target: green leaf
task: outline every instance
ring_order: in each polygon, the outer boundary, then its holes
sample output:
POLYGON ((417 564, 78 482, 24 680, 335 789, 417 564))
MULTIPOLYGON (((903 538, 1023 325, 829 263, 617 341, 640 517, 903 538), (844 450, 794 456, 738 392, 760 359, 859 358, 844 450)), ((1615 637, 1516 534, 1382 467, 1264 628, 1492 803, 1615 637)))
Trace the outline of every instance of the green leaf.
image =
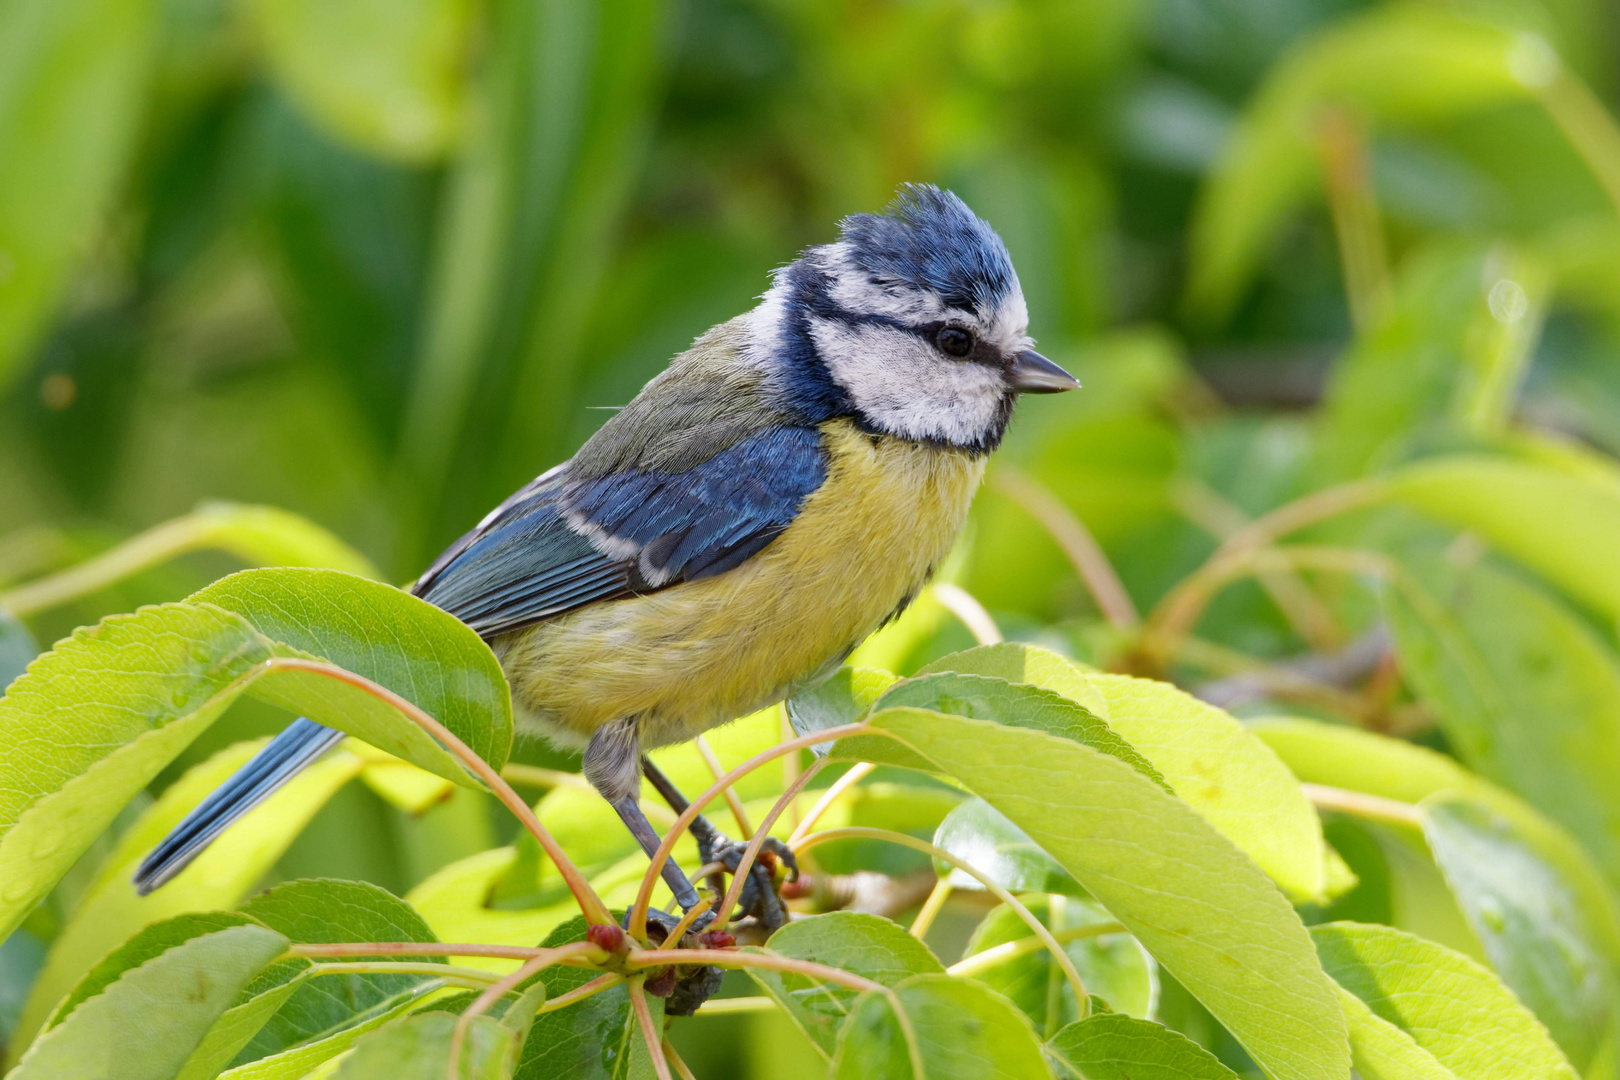
POLYGON ((1362 1080, 1457 1080, 1456 1074, 1442 1065, 1405 1031, 1374 1013, 1362 1000, 1341 987, 1338 993, 1350 1030, 1353 1065, 1362 1080))
POLYGON ((1542 575, 1573 598, 1613 621, 1620 620, 1620 576, 1613 572, 1620 558, 1620 482, 1506 458, 1465 455, 1432 459, 1401 469, 1384 479, 1389 498, 1452 527, 1478 534, 1498 549, 1542 575))
POLYGON ((39 653, 38 647, 25 625, 4 609, 0 607, 0 694, 4 694, 6 686, 23 673, 27 666, 39 653))
POLYGON ((334 751, 250 812, 166 887, 140 898, 130 882, 136 865, 196 804, 247 761, 262 743, 244 743, 228 748, 182 775, 118 840, 55 941, 30 994, 15 1035, 15 1045, 24 1045, 60 998, 104 956, 147 925, 184 913, 231 907, 259 883, 314 814, 359 771, 363 761, 343 750, 334 751))
POLYGON ((1271 239, 1318 184, 1318 115, 1324 107, 1347 108, 1374 125, 1417 124, 1448 119, 1477 109, 1527 97, 1530 89, 1516 77, 1511 60, 1515 36, 1494 26, 1431 9, 1394 6, 1342 21, 1298 45, 1273 67, 1226 146, 1203 191, 1192 222, 1187 303, 1194 312, 1212 321, 1224 320, 1266 254, 1271 239))
POLYGON ((1267 718, 1249 722, 1250 730, 1276 753, 1300 781, 1347 789, 1414 804, 1437 792, 1474 783, 1475 779, 1452 758, 1409 742, 1337 724, 1293 718, 1267 718))
MULTIPOLYGON (((405 902, 373 884, 339 880, 313 879, 288 882, 249 899, 240 910, 299 944, 408 941, 433 942, 438 940, 420 916, 405 902)), ((246 1045, 235 1063, 240 1064, 277 1053, 350 1024, 429 978, 421 975, 320 975, 318 971, 246 1045)), ((399 959, 444 963, 444 957, 412 956, 399 959)))
MULTIPOLYGON (((849 912, 832 912, 792 922, 771 936, 767 952, 793 959, 813 961, 856 974, 890 987, 915 974, 943 973, 943 967, 927 946, 890 920, 874 915, 849 912)), ((858 992, 792 973, 750 968, 749 974, 783 1009, 830 1061, 836 1048, 840 1029, 853 1008, 858 992)))
POLYGON ((1325 969, 1340 985, 1367 1005, 1374 1014, 1404 1031, 1442 1065, 1468 1080, 1575 1080, 1575 1073, 1541 1025, 1489 971, 1469 959, 1433 943, 1392 928, 1350 923, 1333 923, 1313 928, 1311 932, 1325 969))
POLYGON ((72 270, 84 256, 123 177, 139 130, 158 7, 152 0, 93 0, 64 6, 49 0, 16 0, 0 9, 0 158, 8 164, 0 173, 0 388, 9 383, 55 309, 72 270))
MULTIPOLYGON (((1013 892, 1033 892, 1081 895, 1084 891, 1069 873, 1005 816, 981 799, 975 798, 961 803, 944 818, 933 839, 935 845, 965 861, 1003 887, 1013 892)), ((956 888, 983 889, 976 878, 936 860, 936 872, 956 888)))
POLYGON ((1118 1013, 1106 1013, 1064 1026, 1047 1044, 1047 1052, 1073 1080, 1238 1080, 1237 1075, 1204 1049, 1182 1035, 1159 1024, 1118 1013))
POLYGON ((1523 1004, 1536 1014, 1575 1066, 1584 1069, 1593 1059, 1620 1002, 1620 922, 1612 896, 1577 844, 1525 807, 1453 790, 1433 796, 1422 804, 1423 831, 1434 857, 1497 974, 1523 1004))
MULTIPOLYGON (((1104 999, 1118 1013, 1139 1017, 1148 1017, 1157 995, 1157 982, 1152 962, 1140 944, 1127 934, 1115 933, 1104 936, 1076 939, 1062 944, 1089 994, 1104 999)), ((1073 991, 1048 950, 1042 948, 975 973, 973 977, 1009 999, 1028 1016, 1038 1032, 1049 1035, 1080 1018, 1073 991)), ((1095 905, 1074 898, 1030 896, 1023 898, 1028 909, 1049 929, 1057 932, 1077 927, 1114 923, 1114 917, 1095 905)), ((965 950, 964 958, 1007 943, 1029 939, 1033 933, 1017 912, 1004 905, 994 908, 976 928, 965 950)))
MULTIPOLYGON (((529 1032, 513 1075, 515 1080, 550 1080, 561 1077, 577 1080, 651 1080, 654 1074, 641 1032, 631 1009, 627 988, 622 985, 596 994, 575 1005, 537 1016, 529 1032)), ((549 999, 555 998, 592 980, 599 973, 586 969, 556 966, 540 974, 549 999)), ((584 939, 587 923, 578 915, 553 930, 541 944, 550 947, 584 939)), ((656 1031, 663 1027, 663 998, 648 997, 656 1031)))
POLYGON ((349 1049, 363 1036, 419 1008, 423 1001, 445 988, 440 980, 428 980, 384 1003, 363 1019, 344 1027, 327 1037, 304 1043, 296 1047, 228 1070, 220 1075, 220 1080, 300 1080, 349 1049))
POLYGON ((99 994, 83 1002, 56 1027, 36 1040, 9 1076, 15 1080, 99 1080, 116 1075, 121 1080, 171 1080, 256 974, 287 948, 287 939, 262 926, 240 925, 213 931, 177 944, 125 973, 99 994))
MULTIPOLYGON (((795 734, 802 735, 855 722, 865 715, 886 689, 898 680, 892 673, 878 669, 844 667, 826 680, 788 699, 784 704, 795 734)), ((830 742, 812 746, 818 756, 825 755, 831 748, 830 742)))
MULTIPOLYGON (((212 604, 241 615, 266 637, 354 672, 407 698, 448 728, 494 767, 502 767, 510 751, 513 729, 509 689, 493 653, 467 625, 434 606, 391 586, 335 571, 307 569, 259 569, 232 574, 189 598, 189 602, 212 604)), ((336 725, 373 745, 458 782, 471 783, 465 771, 414 724, 402 723, 394 711, 373 703, 366 707, 383 710, 376 722, 347 721, 336 725)), ((267 679, 262 695, 297 711, 292 694, 267 679)))
POLYGON ((860 995, 840 1032, 831 1075, 839 1080, 864 1080, 876 1076, 891 1080, 980 1080, 991 1077, 1013 1080, 1048 1080, 1050 1074, 1029 1023, 1004 999, 976 983, 939 974, 917 974, 899 982, 892 989, 893 998, 873 991, 860 995), (921 1076, 913 1070, 913 1052, 921 1066, 921 1076), (895 1014, 896 1007, 903 1013, 905 1023, 895 1014))
MULTIPOLYGON (((459 1018, 444 1012, 428 1012, 395 1021, 359 1040, 333 1075, 335 1080, 443 1080, 448 1075, 451 1041, 459 1018)), ((508 1080, 512 1075, 511 1061, 517 1050, 519 1035, 493 1018, 482 1016, 471 1020, 458 1065, 458 1075, 466 1080, 508 1080)))
POLYGON ((1324 897, 1326 851, 1319 820, 1293 777, 1275 753, 1226 712, 1198 700, 1166 683, 1123 675, 1091 675, 1091 680, 1106 699, 1110 726, 1152 763, 1174 792, 1273 878, 1295 900, 1312 900, 1324 897))
POLYGON ((219 1018, 178 1075, 175 1080, 214 1080, 312 975, 312 966, 306 959, 275 964, 244 990, 243 999, 219 1018))
POLYGON ((1057 692, 1075 702, 1097 717, 1108 720, 1107 704, 1104 696, 1090 680, 1088 673, 1066 658, 1048 649, 1024 644, 1005 642, 971 649, 945 656, 919 669, 917 676, 949 672, 996 677, 1014 683, 1025 683, 1057 692))
MULTIPOLYGON (((1488 565, 1478 565, 1456 576, 1436 598, 1411 581, 1385 591, 1384 602, 1404 676, 1435 713, 1457 755, 1487 778, 1507 787, 1574 834, 1591 851, 1612 881, 1620 881, 1620 794, 1612 780, 1620 771, 1620 660, 1592 631, 1549 594, 1488 565)), ((1445 574, 1437 572, 1427 578, 1444 583, 1445 574)))
POLYGON ((922 710, 892 709, 873 715, 872 725, 887 730, 998 809, 1052 855, 1239 1039, 1254 1059, 1279 1080, 1341 1080, 1349 1067, 1344 1020, 1300 921, 1270 879, 1192 809, 1119 760, 1079 744, 1042 733, 922 710))
POLYGON ((251 6, 274 72, 291 97, 330 131, 374 152, 411 160, 431 159, 452 148, 462 127, 466 58, 476 7, 465 0, 411 0, 405 3, 364 0, 324 3, 313 0, 256 0, 251 6))

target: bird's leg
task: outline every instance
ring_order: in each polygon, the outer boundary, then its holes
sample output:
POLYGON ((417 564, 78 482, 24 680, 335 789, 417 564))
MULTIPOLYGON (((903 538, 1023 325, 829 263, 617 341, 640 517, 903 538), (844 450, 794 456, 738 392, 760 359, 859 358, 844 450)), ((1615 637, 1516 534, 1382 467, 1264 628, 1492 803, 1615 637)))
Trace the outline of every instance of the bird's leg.
MULTIPOLYGON (((777 892, 771 867, 767 860, 757 858, 749 870, 748 879, 739 897, 739 914, 743 917, 754 916, 769 931, 773 932, 787 923, 787 912, 777 892)), ((689 828, 699 847, 700 857, 704 864, 719 863, 735 874, 747 846, 746 841, 732 841, 719 832, 704 816, 697 815, 689 828)), ((684 813, 691 804, 668 777, 644 756, 640 765, 647 779, 677 814, 684 813)), ((779 860, 789 869, 789 880, 796 880, 800 872, 794 854, 782 841, 774 837, 766 837, 759 852, 779 860)))

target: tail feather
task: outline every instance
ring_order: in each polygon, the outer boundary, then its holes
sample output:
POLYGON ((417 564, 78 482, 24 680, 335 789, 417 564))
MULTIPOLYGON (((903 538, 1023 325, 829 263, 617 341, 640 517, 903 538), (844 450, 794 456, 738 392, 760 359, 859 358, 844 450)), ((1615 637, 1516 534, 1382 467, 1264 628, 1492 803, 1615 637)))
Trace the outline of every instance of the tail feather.
POLYGON ((279 789, 343 738, 343 733, 300 717, 195 808, 163 840, 140 865, 133 879, 137 893, 144 896, 173 878, 202 853, 223 830, 279 789))

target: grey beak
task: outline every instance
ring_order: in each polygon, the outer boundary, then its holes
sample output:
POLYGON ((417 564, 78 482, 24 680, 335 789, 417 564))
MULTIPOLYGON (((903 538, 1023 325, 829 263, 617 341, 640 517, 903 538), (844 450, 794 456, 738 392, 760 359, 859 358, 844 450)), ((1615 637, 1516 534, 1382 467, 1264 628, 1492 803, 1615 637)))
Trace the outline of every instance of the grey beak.
POLYGON ((1016 355, 1007 376, 1009 386, 1018 393, 1054 393, 1077 389, 1081 384, 1060 366, 1033 350, 1024 350, 1016 355))

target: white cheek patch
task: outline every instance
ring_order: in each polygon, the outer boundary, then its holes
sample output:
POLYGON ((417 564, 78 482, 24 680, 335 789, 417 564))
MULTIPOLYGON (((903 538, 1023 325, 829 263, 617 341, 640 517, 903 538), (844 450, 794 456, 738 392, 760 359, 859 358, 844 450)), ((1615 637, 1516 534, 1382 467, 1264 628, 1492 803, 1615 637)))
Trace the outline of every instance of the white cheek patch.
POLYGON ((812 319, 811 332, 818 350, 832 377, 848 392, 858 411, 872 424, 901 438, 938 440, 957 445, 977 444, 992 430, 998 419, 1006 387, 999 371, 977 363, 948 360, 938 355, 932 347, 906 331, 880 326, 852 326, 832 320, 812 319))

